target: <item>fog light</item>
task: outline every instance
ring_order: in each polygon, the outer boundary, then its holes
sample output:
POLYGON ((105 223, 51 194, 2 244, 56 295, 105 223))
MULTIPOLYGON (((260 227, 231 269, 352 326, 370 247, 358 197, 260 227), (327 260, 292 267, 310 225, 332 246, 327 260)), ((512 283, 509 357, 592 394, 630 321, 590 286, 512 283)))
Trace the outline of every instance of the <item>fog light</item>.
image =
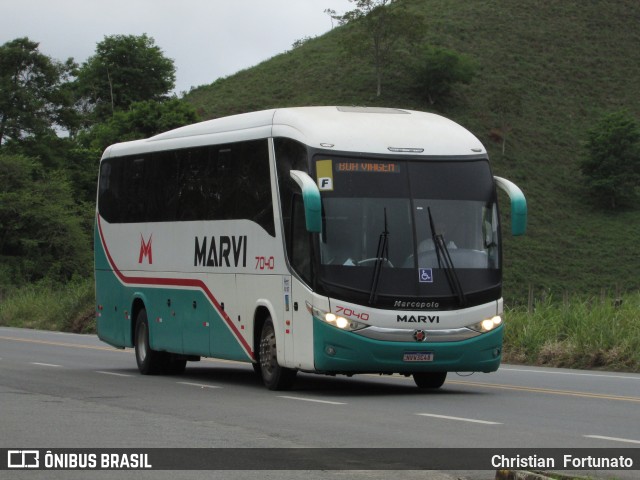
POLYGON ((325 352, 330 356, 334 356, 336 353, 336 351, 334 347, 332 346, 328 346, 325 348, 325 352))

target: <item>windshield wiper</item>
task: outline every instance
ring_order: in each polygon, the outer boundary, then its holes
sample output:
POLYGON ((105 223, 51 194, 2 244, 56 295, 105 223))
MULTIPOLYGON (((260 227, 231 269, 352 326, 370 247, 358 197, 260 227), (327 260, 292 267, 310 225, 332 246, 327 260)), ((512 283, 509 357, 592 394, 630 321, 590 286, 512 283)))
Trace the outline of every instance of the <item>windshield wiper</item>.
POLYGON ((382 268, 383 262, 387 261, 388 255, 388 239, 389 233, 387 223, 387 217, 386 208, 384 208, 384 230, 380 235, 376 255, 369 300, 370 305, 374 304, 377 298, 378 283, 382 268))
POLYGON ((444 270, 447 280, 453 293, 458 296, 459 302, 461 307, 466 306, 466 298, 453 263, 443 235, 436 233, 434 222, 430 207, 427 207, 430 227, 438 261, 438 267, 444 270))

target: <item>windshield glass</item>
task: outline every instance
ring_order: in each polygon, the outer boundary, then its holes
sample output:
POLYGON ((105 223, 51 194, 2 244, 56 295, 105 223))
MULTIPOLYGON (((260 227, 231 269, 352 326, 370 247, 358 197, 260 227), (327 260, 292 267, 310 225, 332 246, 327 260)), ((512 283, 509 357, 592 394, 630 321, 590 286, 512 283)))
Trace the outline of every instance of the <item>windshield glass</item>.
POLYGON ((500 282, 499 272, 500 261, 498 215, 492 177, 487 160, 463 161, 392 161, 337 159, 323 159, 316 160, 317 177, 323 203, 323 232, 319 241, 320 282, 330 295, 347 300, 383 306, 394 305, 420 297, 438 298, 440 306, 460 307, 458 298, 480 293, 479 301, 485 301, 487 295, 495 296, 500 282), (450 263, 443 264, 443 252, 436 248, 437 237, 442 237, 450 263), (452 286, 451 278, 458 280, 463 292, 452 286))
POLYGON ((415 207, 414 218, 416 223, 417 237, 417 264, 413 255, 402 265, 406 267, 438 267, 438 263, 435 246, 428 216, 428 208, 431 212, 436 233, 442 235, 446 246, 456 268, 498 268, 499 264, 497 237, 497 210, 495 204, 488 205, 483 202, 466 200, 448 200, 416 199, 414 203, 415 207))

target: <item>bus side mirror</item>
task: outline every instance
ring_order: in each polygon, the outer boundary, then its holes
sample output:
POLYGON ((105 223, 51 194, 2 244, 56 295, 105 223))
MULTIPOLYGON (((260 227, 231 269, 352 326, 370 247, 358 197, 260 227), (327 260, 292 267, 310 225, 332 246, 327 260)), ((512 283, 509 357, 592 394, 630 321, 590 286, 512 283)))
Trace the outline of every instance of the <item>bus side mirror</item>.
POLYGON ((297 183, 301 190, 305 212, 306 230, 312 233, 320 233, 322 229, 321 203, 320 192, 315 182, 307 173, 296 170, 290 170, 290 177, 297 183))
POLYGON ((494 176, 497 186, 507 193, 510 198, 511 202, 512 234, 515 236, 524 235, 526 231, 527 217, 527 204, 525 196, 519 187, 512 182, 506 179, 500 177, 494 176))

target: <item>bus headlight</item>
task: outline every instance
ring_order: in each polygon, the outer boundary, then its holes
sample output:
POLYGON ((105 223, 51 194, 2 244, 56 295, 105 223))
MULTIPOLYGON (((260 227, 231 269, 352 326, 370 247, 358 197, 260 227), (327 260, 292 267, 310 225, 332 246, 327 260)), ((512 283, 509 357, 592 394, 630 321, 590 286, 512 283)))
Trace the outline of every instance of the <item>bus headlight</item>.
POLYGON ((315 307, 306 302, 307 310, 315 317, 324 322, 342 330, 351 331, 361 330, 368 327, 368 325, 340 316, 338 316, 330 312, 326 312, 315 307))
POLYGON ((502 318, 498 315, 491 318, 485 319, 479 322, 468 326, 468 328, 472 329, 479 332, 484 333, 488 332, 496 328, 502 324, 502 318))

